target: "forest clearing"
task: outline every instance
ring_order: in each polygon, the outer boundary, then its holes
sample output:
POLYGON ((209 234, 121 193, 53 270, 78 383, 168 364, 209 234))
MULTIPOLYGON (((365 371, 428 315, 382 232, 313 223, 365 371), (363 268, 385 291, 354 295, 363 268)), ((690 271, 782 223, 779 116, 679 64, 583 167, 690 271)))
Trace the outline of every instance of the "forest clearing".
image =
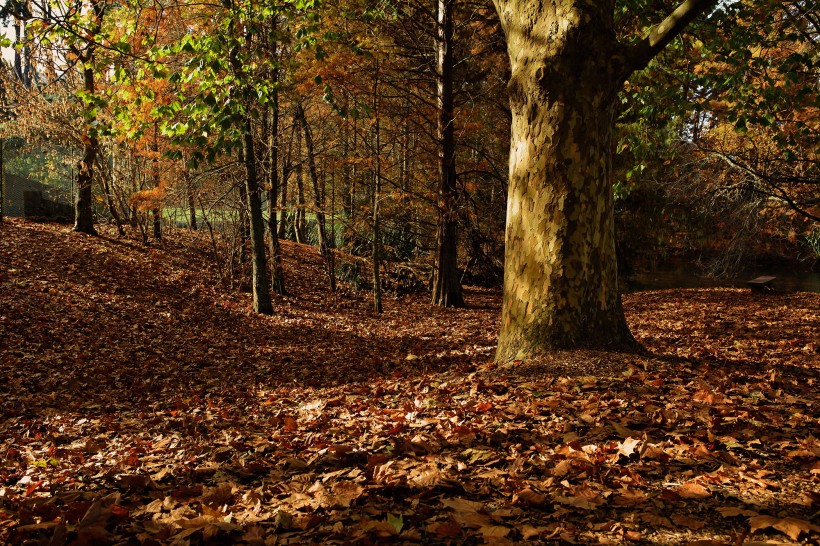
POLYGON ((646 349, 644 355, 585 350, 559 351, 542 360, 493 364, 502 297, 499 291, 465 287, 465 310, 430 306, 429 294, 385 295, 383 315, 372 312, 369 293, 342 282, 334 295, 327 292, 323 261, 316 248, 282 241, 289 296, 276 296, 271 317, 251 312, 250 294, 220 287, 203 233, 169 230, 161 246, 144 246, 100 225, 100 238, 72 232, 67 226, 10 219, 0 229, 0 544, 496 544, 530 542, 723 545, 806 544, 818 539, 820 447, 817 443, 820 318, 820 293, 755 294, 739 289, 668 290, 623 295, 629 328, 646 349))

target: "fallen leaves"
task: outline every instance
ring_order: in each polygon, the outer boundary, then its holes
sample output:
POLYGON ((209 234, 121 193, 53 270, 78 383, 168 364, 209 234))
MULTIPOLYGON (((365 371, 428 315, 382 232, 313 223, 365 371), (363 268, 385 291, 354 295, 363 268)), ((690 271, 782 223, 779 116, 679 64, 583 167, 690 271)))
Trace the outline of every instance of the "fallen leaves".
POLYGON ((549 360, 498 366, 490 363, 499 302, 497 293, 467 289, 468 310, 431 309, 424 296, 388 301, 386 316, 375 318, 352 290, 330 298, 316 283, 322 263, 313 250, 284 243, 294 296, 277 300, 277 315, 268 319, 248 313, 248 298, 207 283, 208 262, 190 234, 170 234, 165 250, 85 237, 79 243, 63 227, 17 222, 0 227, 3 276, 0 286, 0 339, 11 348, 0 355, 0 543, 93 544, 111 541, 146 543, 498 543, 530 541, 735 544, 738 537, 754 534, 745 544, 774 540, 815 540, 818 530, 811 519, 818 506, 817 358, 804 350, 820 332, 810 319, 820 306, 820 296, 786 295, 777 306, 728 289, 632 294, 624 300, 634 332, 657 357, 578 351, 558 353, 549 360), (718 306, 723 316, 750 314, 779 328, 720 330, 709 317, 718 306))
POLYGON ((820 532, 820 527, 803 520, 789 517, 783 518, 774 517, 774 516, 761 515, 752 517, 749 520, 752 532, 771 527, 780 531, 787 535, 793 540, 798 540, 801 534, 807 534, 811 532, 820 532))

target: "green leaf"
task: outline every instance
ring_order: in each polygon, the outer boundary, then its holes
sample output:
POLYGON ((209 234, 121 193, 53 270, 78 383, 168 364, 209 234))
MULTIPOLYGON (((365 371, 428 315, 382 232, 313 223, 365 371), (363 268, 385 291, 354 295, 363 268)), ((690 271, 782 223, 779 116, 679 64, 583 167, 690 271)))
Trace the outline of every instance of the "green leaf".
POLYGON ((403 516, 400 514, 396 515, 389 513, 387 515, 387 522, 396 530, 397 534, 400 533, 403 527, 403 516))

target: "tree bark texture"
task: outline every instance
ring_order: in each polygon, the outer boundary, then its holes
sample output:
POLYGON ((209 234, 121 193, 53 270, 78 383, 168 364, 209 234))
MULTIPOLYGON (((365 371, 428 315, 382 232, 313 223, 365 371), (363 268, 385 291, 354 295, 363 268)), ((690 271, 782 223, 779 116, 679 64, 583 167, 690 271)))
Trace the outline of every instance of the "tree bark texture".
MULTIPOLYGON (((267 275, 267 262, 265 248, 265 226, 262 211, 260 191, 256 163, 253 128, 250 109, 252 92, 251 86, 246 84, 242 90, 245 108, 241 129, 242 147, 241 149, 245 167, 245 182, 244 187, 249 215, 249 237, 251 242, 252 264, 252 278, 253 310, 258 313, 268 315, 273 314, 273 309, 270 290, 267 275)), ((243 73, 242 64, 238 57, 238 44, 230 50, 230 61, 232 70, 235 76, 241 80, 243 73)), ((236 20, 231 20, 230 30, 236 32, 236 20)))
POLYGON ((617 50, 613 25, 614 1, 590 2, 575 0, 555 0, 537 3, 520 0, 495 0, 507 39, 512 72, 509 85, 512 120, 502 323, 496 359, 501 362, 532 357, 560 348, 580 347, 625 347, 635 345, 623 313, 618 288, 615 252, 612 161, 615 102, 623 71, 612 54, 617 50))
POLYGON ((278 231, 277 233, 280 240, 286 238, 287 226, 287 212, 284 207, 286 206, 288 197, 288 181, 291 169, 290 165, 291 161, 290 160, 291 154, 290 149, 292 142, 290 142, 287 156, 283 162, 282 169, 282 173, 280 185, 281 187, 281 197, 280 201, 282 210, 279 220, 278 231))
POLYGON ((187 170, 182 174, 186 185, 186 190, 189 212, 189 221, 190 229, 194 231, 198 230, 197 214, 195 192, 193 178, 187 170))
POLYGON ((279 105, 277 93, 271 105, 271 113, 270 128, 268 134, 268 145, 267 174, 269 178, 268 207, 269 214, 268 221, 268 228, 270 244, 270 254, 272 265, 272 272, 271 287, 273 292, 282 295, 286 294, 282 254, 278 231, 279 225, 277 221, 279 182, 278 170, 280 141, 279 136, 279 105))
POLYGON ((255 312, 268 315, 274 314, 267 276, 267 263, 265 250, 264 229, 264 221, 262 212, 260 191, 256 168, 256 162, 251 121, 247 116, 243 133, 243 147, 246 172, 245 184, 250 214, 249 224, 252 256, 252 273, 253 307, 255 312))
POLYGON ((312 135, 303 106, 299 102, 296 106, 296 117, 301 126, 305 140, 307 162, 313 190, 314 213, 316 218, 318 238, 318 244, 320 252, 324 259, 328 275, 329 285, 332 292, 336 291, 335 278, 333 267, 333 259, 326 231, 326 218, 324 210, 325 206, 323 195, 323 190, 320 186, 315 160, 315 151, 312 135))
POLYGON ((0 136, 0 222, 4 221, 5 211, 5 183, 4 150, 4 139, 0 136))
MULTIPOLYGON (((91 119, 86 119, 85 132, 83 136, 83 155, 78 166, 77 185, 77 192, 75 202, 75 216, 74 231, 95 235, 97 234, 93 222, 93 198, 92 191, 94 164, 97 155, 98 141, 97 135, 91 127, 95 117, 93 114, 91 119)), ((93 53, 89 52, 81 57, 85 64, 83 71, 84 91, 90 94, 95 93, 95 83, 93 65, 93 53)))
POLYGON ((439 179, 438 204, 438 214, 435 265, 433 279, 432 304, 445 307, 463 307, 464 303, 457 265, 457 236, 457 183, 455 157, 453 80, 454 0, 438 0, 437 79, 438 118, 437 128, 439 179))
POLYGON ((381 243, 380 216, 381 180, 381 144, 379 98, 378 94, 379 90, 380 65, 377 55, 375 66, 375 76, 373 90, 374 135, 373 144, 373 194, 372 233, 373 237, 372 246, 372 273, 374 310, 377 314, 383 312, 381 283, 380 278, 381 243))
POLYGON ((306 213, 305 209, 306 204, 304 188, 302 158, 302 133, 295 126, 296 148, 295 174, 297 189, 295 214, 293 219, 294 227, 294 235, 296 242, 303 244, 307 244, 306 213))
MULTIPOLYGON (((152 162, 152 171, 153 187, 158 193, 160 190, 161 180, 159 168, 159 156, 158 133, 158 125, 155 121, 152 147, 152 151, 154 155, 152 162)), ((153 236, 155 240, 159 241, 162 237, 161 211, 159 207, 152 208, 153 230, 153 236)))

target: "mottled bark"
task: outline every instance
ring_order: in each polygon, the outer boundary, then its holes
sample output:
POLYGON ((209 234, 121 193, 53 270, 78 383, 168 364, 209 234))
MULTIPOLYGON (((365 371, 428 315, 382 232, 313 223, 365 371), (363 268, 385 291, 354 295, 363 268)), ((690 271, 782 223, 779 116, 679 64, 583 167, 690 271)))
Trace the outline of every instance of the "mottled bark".
POLYGON ((435 262, 433 280, 432 304, 445 307, 462 307, 464 304, 457 265, 457 186, 455 156, 453 82, 454 0, 438 0, 437 81, 438 119, 437 127, 439 179, 438 202, 438 215, 435 262))
POLYGON ((512 118, 504 291, 501 329, 496 359, 502 361, 538 356, 554 349, 583 346, 632 348, 637 345, 630 333, 622 310, 618 289, 614 239, 613 182, 612 162, 615 104, 619 88, 632 70, 640 69, 696 15, 714 4, 714 0, 689 0, 634 46, 621 46, 616 41, 614 27, 614 0, 587 2, 580 0, 552 0, 537 3, 525 0, 494 0, 506 37, 511 66, 510 95, 512 118))
POLYGON ((598 2, 595 7, 573 0, 555 0, 540 8, 533 3, 496 1, 507 38, 512 71, 509 85, 512 120, 502 323, 496 359, 502 361, 532 357, 558 348, 584 346, 627 346, 633 344, 621 306, 617 282, 612 184, 612 139, 617 85, 610 53, 616 46, 612 29, 612 2, 598 2))

